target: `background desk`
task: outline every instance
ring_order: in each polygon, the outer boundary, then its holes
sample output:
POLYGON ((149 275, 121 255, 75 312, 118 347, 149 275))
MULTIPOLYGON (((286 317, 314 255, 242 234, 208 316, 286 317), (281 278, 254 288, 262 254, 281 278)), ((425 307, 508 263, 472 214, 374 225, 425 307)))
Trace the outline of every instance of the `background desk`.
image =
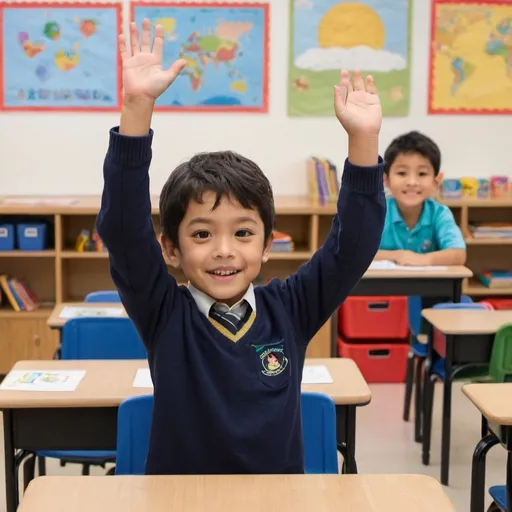
MULTIPOLYGON (((428 339, 429 348, 425 368, 425 376, 429 375, 434 351, 444 358, 444 370, 446 376, 451 375, 453 365, 485 364, 489 362, 495 335, 500 326, 512 321, 512 311, 508 310, 495 311, 487 310, 448 310, 424 309, 421 314, 432 326, 431 333, 428 339)), ((443 384, 442 440, 441 453, 441 482, 448 486, 449 472, 451 409, 452 378, 445 378, 443 384)), ((424 464, 429 465, 430 449, 430 429, 431 421, 427 414, 423 414, 422 437, 422 456, 424 464)), ((433 387, 426 378, 424 385, 424 403, 432 399, 433 387)))
POLYGON ((83 309, 90 309, 92 310, 100 308, 113 308, 122 310, 122 317, 127 317, 126 312, 121 304, 117 303, 96 303, 74 302, 69 303, 62 303, 56 306, 55 307, 48 318, 47 323, 48 327, 52 329, 61 329, 64 325, 68 319, 60 317, 62 310, 66 307, 77 307, 83 309))
POLYGON ((456 512, 454 507, 437 481, 426 475, 276 475, 188 476, 41 477, 31 481, 18 512, 112 512, 116 511, 157 512, 181 511, 192 512, 262 512, 330 512, 334 511, 387 512, 456 512))
POLYGON ((488 383, 468 384, 462 387, 462 391, 481 413, 483 419, 482 438, 475 448, 472 466, 471 499, 471 512, 481 512, 484 508, 485 486, 485 461, 488 450, 498 443, 502 444, 508 452, 507 456, 506 479, 507 510, 512 510, 512 382, 510 383, 488 383))
MULTIPOLYGON (((12 370, 66 370, 81 369, 86 370, 86 374, 74 392, 39 392, 0 390, 0 407, 3 411, 7 512, 15 512, 18 497, 17 484, 15 480, 15 453, 18 449, 33 452, 37 450, 115 450, 117 441, 117 411, 120 404, 125 398, 152 393, 152 388, 133 388, 133 382, 138 368, 147 368, 147 360, 94 361, 51 360, 47 361, 21 361, 14 366, 12 370)), ((314 391, 328 394, 336 404, 338 442, 346 444, 349 465, 355 452, 355 431, 356 407, 368 404, 371 399, 371 392, 354 362, 348 359, 306 359, 306 365, 326 364, 334 380, 332 384, 309 384, 302 387, 303 391, 314 391)), ((348 465, 347 472, 354 472, 355 467, 348 465)))

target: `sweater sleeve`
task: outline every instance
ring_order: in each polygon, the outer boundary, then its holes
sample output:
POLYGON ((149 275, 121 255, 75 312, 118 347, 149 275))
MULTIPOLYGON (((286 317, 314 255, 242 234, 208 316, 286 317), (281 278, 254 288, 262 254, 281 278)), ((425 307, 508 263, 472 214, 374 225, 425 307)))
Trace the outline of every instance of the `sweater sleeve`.
POLYGON ((310 260, 297 271, 282 282, 281 287, 282 295, 289 312, 297 334, 306 345, 343 302, 367 270, 378 250, 385 221, 386 205, 383 184, 383 161, 379 156, 379 164, 373 167, 357 167, 346 160, 337 205, 337 212, 333 219, 330 232, 323 246, 317 250, 310 260))
POLYGON ((112 278, 119 291, 120 296, 127 313, 134 323, 146 347, 150 346, 169 317, 178 283, 169 274, 152 222, 149 183, 149 170, 152 154, 151 148, 153 132, 149 132, 146 136, 132 137, 121 135, 117 127, 110 130, 110 142, 104 162, 104 185, 101 202, 101 206, 96 222, 97 230, 109 253, 110 269, 112 278))

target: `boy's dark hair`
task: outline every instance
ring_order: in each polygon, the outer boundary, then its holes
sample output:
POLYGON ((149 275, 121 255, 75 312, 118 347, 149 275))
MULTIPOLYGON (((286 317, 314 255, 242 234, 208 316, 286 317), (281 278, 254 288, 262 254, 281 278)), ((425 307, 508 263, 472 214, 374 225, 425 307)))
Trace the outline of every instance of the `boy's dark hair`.
POLYGON ((384 156, 384 172, 388 174, 391 166, 399 154, 415 153, 419 154, 429 160, 434 170, 435 177, 439 174, 441 165, 441 155, 439 147, 432 139, 417 131, 412 131, 396 138, 392 141, 386 150, 384 156))
POLYGON ((215 209, 219 204, 223 195, 239 202, 244 208, 257 210, 264 224, 265 241, 269 240, 275 225, 275 212, 273 194, 270 182, 256 163, 232 151, 220 151, 201 153, 197 154, 188 161, 181 164, 171 173, 162 190, 160 197, 160 220, 162 232, 173 244, 177 248, 179 248, 178 233, 179 227, 186 213, 190 200, 194 200, 201 204, 203 192, 210 191, 216 193, 215 209))

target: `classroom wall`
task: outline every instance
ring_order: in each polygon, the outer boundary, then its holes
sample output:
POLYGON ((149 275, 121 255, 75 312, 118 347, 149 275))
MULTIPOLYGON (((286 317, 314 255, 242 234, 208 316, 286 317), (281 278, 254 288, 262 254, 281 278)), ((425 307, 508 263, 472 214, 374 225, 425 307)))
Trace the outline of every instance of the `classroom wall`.
MULTIPOLYGON (((347 141, 343 130, 334 116, 327 118, 287 118, 286 83, 287 76, 289 0, 269 0, 271 7, 270 106, 269 114, 191 114, 157 113, 154 118, 154 157, 151 172, 151 193, 158 194, 167 176, 178 163, 199 151, 233 149, 257 161, 270 178, 276 195, 299 195, 308 193, 303 161, 312 154, 328 157, 341 166, 346 155, 347 141)), ((37 113, 0 113, 0 195, 15 194, 100 194, 102 185, 102 164, 108 141, 108 129, 119 122, 119 114, 37 113)), ((419 129, 436 139, 443 152, 443 169, 447 177, 476 176, 489 176, 493 174, 512 174, 509 161, 511 124, 510 116, 427 116, 430 0, 414 0, 412 30, 412 97, 409 116, 402 118, 385 118, 381 134, 381 153, 395 135, 411 129, 419 129)))

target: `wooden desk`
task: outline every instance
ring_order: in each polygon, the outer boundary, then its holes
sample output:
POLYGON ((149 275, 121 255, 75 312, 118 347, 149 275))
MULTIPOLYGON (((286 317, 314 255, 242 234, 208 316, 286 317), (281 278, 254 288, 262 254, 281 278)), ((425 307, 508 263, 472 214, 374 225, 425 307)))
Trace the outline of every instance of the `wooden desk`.
POLYGON ((405 474, 401 475, 287 475, 181 476, 41 477, 31 481, 18 512, 110 512, 118 510, 144 512, 166 512, 173 510, 192 512, 260 512, 264 510, 271 512, 330 512, 335 510, 346 511, 379 512, 455 512, 455 508, 438 482, 429 476, 405 474))
POLYGON ((428 355, 425 364, 425 375, 423 391, 424 410, 422 428, 422 458, 425 465, 429 465, 431 430, 431 402, 433 398, 433 382, 430 377, 435 353, 442 357, 444 366, 443 393, 442 431, 441 462, 441 483, 448 486, 449 472, 451 413, 451 402, 452 376, 463 367, 486 365, 490 360, 494 337, 501 325, 512 322, 512 311, 505 311, 450 309, 444 310, 426 309, 422 311, 423 317, 430 323, 430 332, 428 343, 428 355))
POLYGON ((74 302, 67 303, 62 303, 55 306, 47 320, 47 324, 49 328, 56 329, 61 329, 64 325, 68 319, 60 317, 62 310, 66 307, 77 307, 83 309, 112 308, 121 309, 123 312, 121 316, 123 317, 127 317, 126 312, 121 304, 117 303, 96 303, 74 302))
MULTIPOLYGON (((0 390, 0 408, 3 412, 4 432, 7 512, 15 512, 18 500, 18 491, 15 464, 15 451, 26 450, 29 455, 37 450, 115 450, 117 441, 117 410, 121 402, 128 397, 153 393, 151 388, 132 388, 137 369, 148 367, 146 360, 91 361, 81 360, 50 360, 46 361, 19 361, 11 370, 86 370, 86 374, 74 392, 53 392, 0 390)), ((345 470, 349 473, 357 472, 354 456, 355 448, 356 407, 368 404, 371 399, 371 393, 356 364, 350 359, 306 359, 306 365, 326 364, 333 378, 333 384, 310 384, 302 386, 304 391, 316 391, 331 396, 336 406, 337 438, 345 457, 345 470)))
POLYGON ((506 496, 507 510, 512 510, 512 383, 480 383, 463 385, 462 391, 477 408, 482 415, 482 436, 473 453, 472 468, 470 512, 480 512, 484 510, 485 494, 485 465, 487 452, 496 444, 502 444, 507 450, 506 489, 506 496))

